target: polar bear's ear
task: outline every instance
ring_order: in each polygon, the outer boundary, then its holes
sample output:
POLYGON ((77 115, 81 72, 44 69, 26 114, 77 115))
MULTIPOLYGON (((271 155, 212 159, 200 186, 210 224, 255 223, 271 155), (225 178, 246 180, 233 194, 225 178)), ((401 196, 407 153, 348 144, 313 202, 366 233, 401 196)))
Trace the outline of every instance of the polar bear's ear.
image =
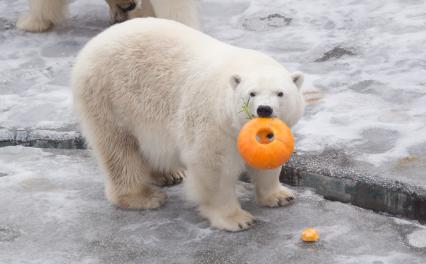
POLYGON ((231 76, 230 81, 231 87, 235 89, 241 82, 241 77, 239 75, 235 74, 231 76))
POLYGON ((298 71, 291 73, 291 76, 292 80, 299 90, 301 89, 304 79, 304 76, 302 72, 298 71))

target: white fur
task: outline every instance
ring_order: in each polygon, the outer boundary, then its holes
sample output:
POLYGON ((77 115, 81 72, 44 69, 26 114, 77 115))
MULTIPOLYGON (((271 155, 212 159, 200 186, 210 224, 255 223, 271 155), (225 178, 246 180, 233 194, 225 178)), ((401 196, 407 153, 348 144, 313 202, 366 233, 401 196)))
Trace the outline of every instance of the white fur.
POLYGON ((26 14, 19 18, 17 24, 17 28, 21 30, 33 32, 41 32, 47 30, 55 24, 59 23, 65 18, 67 11, 67 0, 29 0, 30 10, 28 14, 26 14))
MULTIPOLYGON (((121 22, 129 18, 142 17, 156 17, 175 20, 197 29, 200 28, 198 13, 198 0, 106 0, 110 7, 111 23, 121 22), (119 9, 117 5, 132 1, 136 1, 137 7, 133 10, 128 12, 124 12, 119 9)), ((17 28, 24 31, 35 32, 43 32, 49 30, 52 26, 56 25, 65 19, 68 11, 68 0, 29 0, 30 9, 29 13, 20 17, 17 22, 17 28)))
MULTIPOLYGON (((107 196, 111 202, 121 207, 140 208, 150 208, 161 205, 165 198, 159 190, 152 188, 151 183, 157 182, 157 171, 171 176, 185 169, 187 194, 198 203, 201 214, 209 220, 212 226, 233 231, 249 228, 253 221, 252 216, 241 208, 235 193, 235 186, 239 176, 246 168, 236 148, 236 138, 240 129, 247 121, 246 116, 240 112, 243 102, 247 100, 251 91, 256 91, 259 96, 250 101, 251 114, 256 114, 255 105, 267 104, 274 108, 274 115, 293 125, 302 116, 304 103, 300 88, 304 76, 300 73, 291 74, 273 59, 261 53, 224 44, 200 32, 173 21, 147 18, 136 19, 113 26, 91 40, 78 56, 72 75, 75 104, 80 116, 84 134, 107 173, 107 196), (277 97, 277 91, 285 92, 283 97, 277 97)), ((287 204, 294 195, 279 183, 279 170, 251 170, 250 174, 256 185, 257 200, 261 205, 276 206, 287 204)))
POLYGON ((151 2, 153 7, 155 16, 159 18, 171 19, 192 27, 196 29, 200 28, 198 13, 198 1, 196 0, 146 0, 142 0, 142 8, 146 2, 151 2))

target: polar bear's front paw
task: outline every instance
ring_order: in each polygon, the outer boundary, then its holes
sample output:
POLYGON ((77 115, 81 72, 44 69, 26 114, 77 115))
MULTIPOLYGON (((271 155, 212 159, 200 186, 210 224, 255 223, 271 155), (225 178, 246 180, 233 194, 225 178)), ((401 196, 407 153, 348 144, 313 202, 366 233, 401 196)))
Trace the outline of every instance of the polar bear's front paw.
POLYGON ((178 184, 182 182, 185 176, 183 170, 175 170, 177 171, 163 173, 157 172, 153 172, 152 174, 153 182, 155 185, 162 186, 170 186, 178 184))
POLYGON ((115 201, 113 200, 111 201, 121 208, 126 209, 154 209, 160 207, 166 201, 167 195, 160 191, 148 188, 141 193, 133 194, 119 195, 115 201))
POLYGON ((26 14, 19 18, 17 22, 16 27, 21 30, 31 32, 43 32, 49 30, 52 26, 53 25, 50 21, 41 19, 35 17, 30 14, 26 14))
POLYGON ((287 188, 283 186, 279 186, 281 187, 277 190, 269 194, 265 195, 258 195, 257 199, 257 203, 260 205, 269 207, 273 207, 284 206, 290 203, 295 200, 295 195, 287 188))
POLYGON ((219 211, 212 211, 204 209, 200 209, 201 213, 206 217, 207 217, 210 222, 211 226, 216 228, 234 232, 243 230, 247 229, 251 227, 255 224, 253 216, 245 210, 239 209, 235 210, 232 214, 224 214, 219 211))

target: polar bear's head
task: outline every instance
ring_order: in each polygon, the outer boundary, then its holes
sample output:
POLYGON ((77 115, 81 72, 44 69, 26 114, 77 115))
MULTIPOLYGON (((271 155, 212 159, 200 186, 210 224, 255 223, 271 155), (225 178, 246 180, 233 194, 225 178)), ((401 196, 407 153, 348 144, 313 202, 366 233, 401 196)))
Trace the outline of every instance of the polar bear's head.
POLYGON ((304 113, 305 104, 301 90, 304 77, 302 72, 287 73, 289 72, 274 69, 272 70, 263 69, 262 71, 251 75, 235 74, 230 77, 230 84, 234 92, 234 106, 238 107, 232 111, 238 111, 238 123, 241 125, 248 121, 248 117, 276 117, 281 119, 290 127, 297 123, 304 113))

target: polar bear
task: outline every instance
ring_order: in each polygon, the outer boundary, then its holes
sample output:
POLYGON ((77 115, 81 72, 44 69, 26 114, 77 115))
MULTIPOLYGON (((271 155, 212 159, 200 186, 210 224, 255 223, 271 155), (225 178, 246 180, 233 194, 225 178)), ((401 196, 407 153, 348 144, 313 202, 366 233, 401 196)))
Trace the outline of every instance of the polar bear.
MULTIPOLYGON (((110 23, 112 24, 124 21, 131 18, 140 17, 157 17, 175 20, 197 29, 200 29, 200 24, 198 16, 198 0, 105 0, 110 8, 110 23)), ((16 25, 18 29, 31 32, 43 32, 49 30, 52 26, 56 25, 65 19, 68 11, 68 0, 29 0, 30 8, 29 12, 19 18, 16 25)))
POLYGON ((253 223, 253 216, 241 207, 235 192, 236 184, 241 173, 247 170, 255 185, 256 199, 260 205, 272 207, 285 205, 295 198, 291 191, 280 184, 279 177, 280 169, 262 170, 247 168, 237 150, 236 139, 240 129, 249 119, 240 109, 247 101, 250 113, 255 116, 276 116, 292 126, 300 119, 304 111, 304 101, 301 90, 304 75, 299 72, 290 73, 272 58, 255 51, 231 46, 174 21, 151 18, 137 18, 111 27, 93 38, 81 51, 74 66, 72 80, 75 106, 79 114, 83 133, 107 175, 106 186, 106 196, 114 204, 122 208, 157 208, 165 202, 167 194, 153 186, 179 183, 184 175, 187 194, 198 204, 201 215, 207 218, 212 226, 221 229, 236 231, 249 228, 253 223))

